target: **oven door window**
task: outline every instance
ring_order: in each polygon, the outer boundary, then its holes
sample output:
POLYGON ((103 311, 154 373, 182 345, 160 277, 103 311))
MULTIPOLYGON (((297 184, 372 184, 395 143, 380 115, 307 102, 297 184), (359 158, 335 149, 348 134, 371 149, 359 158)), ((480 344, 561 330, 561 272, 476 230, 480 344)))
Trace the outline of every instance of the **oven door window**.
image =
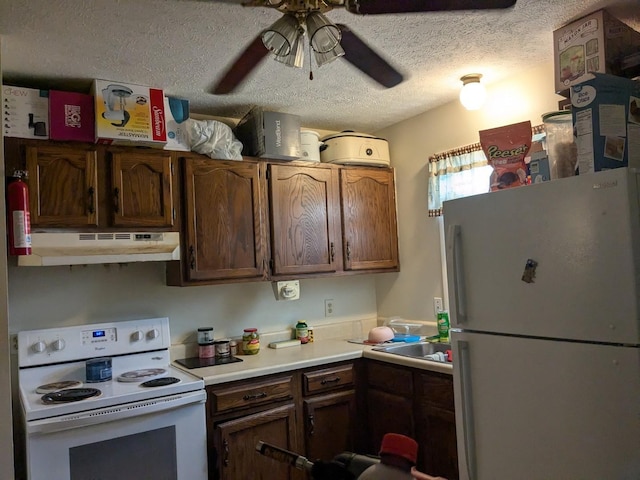
POLYGON ((145 478, 157 480, 177 480, 176 445, 176 430, 174 425, 162 428, 75 447, 69 449, 70 474, 70 480, 100 479, 105 480, 139 480, 145 478), (118 464, 127 468, 115 468, 118 464))

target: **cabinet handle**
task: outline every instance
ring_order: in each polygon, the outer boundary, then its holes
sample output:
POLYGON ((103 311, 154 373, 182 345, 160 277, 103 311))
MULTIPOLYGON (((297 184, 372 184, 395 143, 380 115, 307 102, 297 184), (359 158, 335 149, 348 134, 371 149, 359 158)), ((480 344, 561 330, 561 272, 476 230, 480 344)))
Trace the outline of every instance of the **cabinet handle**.
POLYGON ((247 401, 265 398, 267 397, 267 393, 265 392, 260 392, 262 393, 247 395, 243 396, 243 400, 247 401))
POLYGON ((331 242, 330 245, 330 251, 331 259, 332 263, 334 261, 335 253, 335 249, 334 242, 331 242))
POLYGON ((228 466, 229 464, 229 444, 227 440, 223 440, 223 447, 224 453, 223 462, 224 466, 228 466))
POLYGON ((116 186, 114 189, 113 195, 114 193, 114 209, 115 213, 119 213, 119 190, 116 186))
POLYGON ((320 383, 323 385, 330 383, 337 383, 341 381, 340 377, 332 377, 334 378, 322 379, 320 383))
POLYGON ((94 187, 89 187, 88 191, 89 201, 88 209, 89 213, 93 214, 95 210, 94 205, 94 187))
POLYGON ((350 260, 350 257, 351 251, 349 242, 347 242, 346 247, 346 252, 347 260, 350 260))
POLYGON ((314 415, 309 413, 308 418, 309 429, 308 434, 310 435, 314 435, 314 429, 315 425, 314 420, 314 415))
POLYGON ((195 253, 194 248, 195 247, 191 246, 189 248, 189 261, 190 269, 193 270, 195 269, 195 253))

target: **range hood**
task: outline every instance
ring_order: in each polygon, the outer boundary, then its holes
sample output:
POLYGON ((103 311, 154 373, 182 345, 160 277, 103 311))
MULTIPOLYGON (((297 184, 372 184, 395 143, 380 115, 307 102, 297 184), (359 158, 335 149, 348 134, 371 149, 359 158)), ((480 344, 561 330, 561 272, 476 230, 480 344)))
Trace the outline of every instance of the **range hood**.
POLYGON ((120 263, 178 260, 180 256, 180 241, 178 232, 112 232, 88 233, 32 233, 32 255, 18 255, 18 266, 51 266, 120 263))

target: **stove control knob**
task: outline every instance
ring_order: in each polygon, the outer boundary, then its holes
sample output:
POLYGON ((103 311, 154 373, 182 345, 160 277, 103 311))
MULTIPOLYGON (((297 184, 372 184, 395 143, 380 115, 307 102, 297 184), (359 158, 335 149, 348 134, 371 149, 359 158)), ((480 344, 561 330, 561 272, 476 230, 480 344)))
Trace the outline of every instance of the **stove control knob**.
POLYGON ((154 328, 147 332, 147 337, 150 341, 151 340, 158 338, 160 333, 158 329, 154 328))
POLYGON ((136 342, 143 340, 144 336, 142 331, 138 330, 131 334, 131 341, 136 342))
POLYGON ((46 343, 43 341, 38 341, 31 346, 32 350, 37 353, 41 353, 45 351, 47 347, 46 343))
POLYGON ((51 346, 54 351, 59 351, 64 349, 65 347, 65 341, 62 339, 58 339, 53 342, 52 342, 51 346))

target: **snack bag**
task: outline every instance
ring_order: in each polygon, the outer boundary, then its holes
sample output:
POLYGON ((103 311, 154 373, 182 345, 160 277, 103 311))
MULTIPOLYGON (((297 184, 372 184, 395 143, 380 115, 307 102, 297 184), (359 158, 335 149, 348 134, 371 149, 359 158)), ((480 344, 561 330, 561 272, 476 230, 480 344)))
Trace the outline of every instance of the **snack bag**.
POLYGON ((527 179, 525 157, 531 147, 532 139, 531 121, 526 121, 515 124, 479 131, 480 143, 489 163, 494 170, 490 178, 490 190, 493 191, 526 185, 527 179))

